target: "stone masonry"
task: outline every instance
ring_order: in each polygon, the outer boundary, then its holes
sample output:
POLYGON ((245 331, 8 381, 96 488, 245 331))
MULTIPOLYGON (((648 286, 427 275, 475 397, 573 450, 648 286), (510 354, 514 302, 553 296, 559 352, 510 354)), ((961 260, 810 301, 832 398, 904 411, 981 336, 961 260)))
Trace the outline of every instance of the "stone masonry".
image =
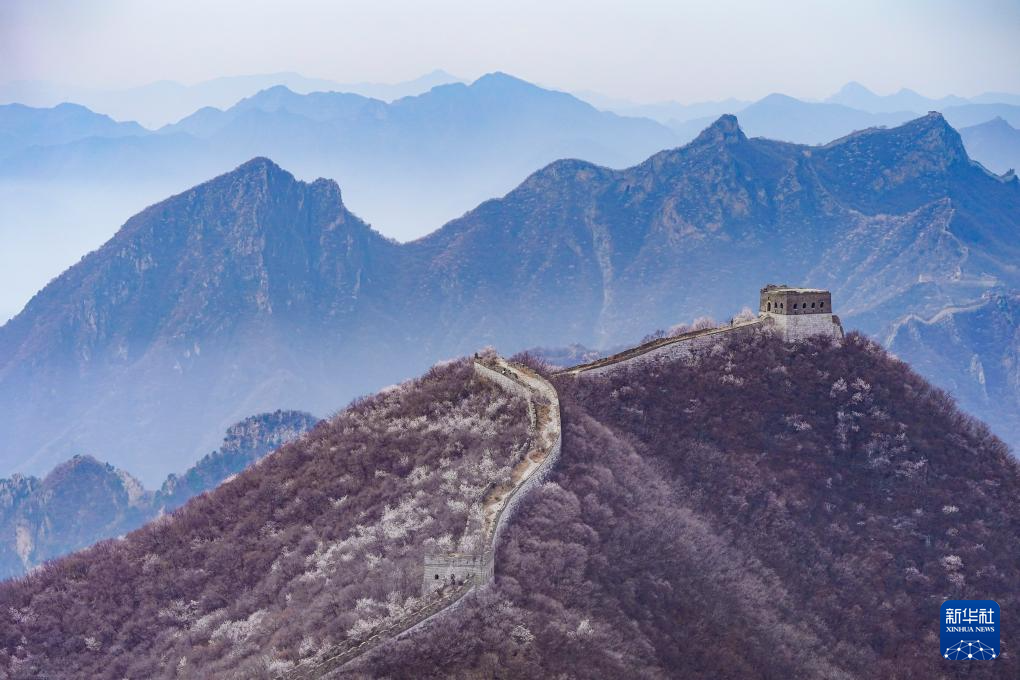
POLYGON ((461 585, 472 579, 477 583, 487 582, 491 576, 492 564, 486 562, 484 555, 476 554, 445 554, 426 554, 424 558, 423 594, 447 586, 461 585))
POLYGON ((760 317, 767 319, 770 325, 789 343, 820 335, 828 336, 838 340, 843 337, 843 330, 839 318, 832 313, 831 292, 819 289, 791 287, 786 285, 768 284, 760 290, 760 317))

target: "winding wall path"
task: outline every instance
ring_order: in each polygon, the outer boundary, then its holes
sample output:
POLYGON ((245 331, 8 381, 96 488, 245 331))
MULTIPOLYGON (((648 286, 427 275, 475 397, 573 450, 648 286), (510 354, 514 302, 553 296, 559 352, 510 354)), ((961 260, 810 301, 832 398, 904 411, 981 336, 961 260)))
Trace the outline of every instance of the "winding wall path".
POLYGON ((421 608, 372 631, 367 638, 345 640, 319 655, 303 662, 281 675, 276 676, 278 680, 311 680, 325 677, 349 662, 388 641, 404 635, 451 610, 470 592, 489 583, 494 572, 495 550, 502 533, 527 493, 544 480, 560 455, 561 447, 561 422, 558 396, 554 387, 543 377, 526 367, 508 363, 499 356, 492 360, 475 362, 474 367, 478 375, 527 400, 530 420, 534 431, 534 442, 527 455, 514 470, 513 478, 514 486, 494 502, 485 501, 483 569, 455 588, 427 595, 421 608))

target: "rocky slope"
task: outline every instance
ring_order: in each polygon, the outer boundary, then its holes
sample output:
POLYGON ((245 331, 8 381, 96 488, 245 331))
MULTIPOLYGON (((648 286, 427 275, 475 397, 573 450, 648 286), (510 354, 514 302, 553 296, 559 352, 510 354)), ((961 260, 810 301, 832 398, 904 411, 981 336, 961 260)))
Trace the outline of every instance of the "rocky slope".
POLYGON ((621 172, 580 161, 558 161, 539 171, 503 198, 489 201, 425 238, 402 246, 380 236, 345 208, 333 181, 299 182, 265 158, 252 161, 234 171, 152 207, 130 220, 112 240, 46 287, 17 317, 0 329, 0 406, 9 416, 0 426, 3 467, 35 472, 84 449, 99 451, 151 484, 212 448, 225 424, 249 413, 287 406, 323 413, 352 397, 412 374, 433 361, 494 343, 506 353, 528 347, 579 344, 599 348, 636 340, 643 328, 663 328, 704 315, 726 318, 755 301, 763 282, 782 281, 827 287, 847 325, 879 334, 906 313, 930 316, 945 307, 971 302, 989 289, 1020 289, 1020 181, 991 174, 969 159, 958 134, 936 113, 893 129, 867 130, 816 148, 745 137, 734 118, 725 115, 686 147, 665 151, 621 172))
MULTIPOLYGON (((1015 585, 1020 576, 1020 469, 1001 443, 902 363, 856 333, 840 347, 821 341, 791 345, 761 334, 722 340, 685 362, 641 366, 600 380, 557 378, 564 426, 562 455, 547 483, 533 491, 500 540, 494 582, 430 624, 379 647, 344 669, 345 677, 647 677, 950 678, 960 667, 938 655, 938 604, 947 598, 993 598, 1008 612, 1020 605, 1015 585)), ((414 606, 424 551, 438 544, 455 545, 466 520, 464 504, 522 443, 523 406, 473 380, 467 362, 455 362, 358 404, 172 517, 128 536, 61 560, 24 580, 0 586, 0 667, 12 677, 269 678, 332 641, 352 637, 414 606)), ((1002 656, 994 662, 966 667, 970 677, 1013 677, 1018 673, 1017 631, 1004 627, 1002 656)))
POLYGON ((924 373, 932 376, 932 381, 953 394, 973 412, 982 413, 995 432, 1020 433, 1020 294, 993 293, 972 304, 961 307, 949 307, 928 318, 908 316, 893 327, 886 342, 890 350, 924 373))
POLYGON ((77 456, 53 470, 42 479, 17 475, 9 479, 0 480, 0 525, 4 538, 0 546, 0 579, 17 576, 49 559, 86 547, 100 539, 120 535, 152 518, 151 507, 152 493, 146 491, 140 482, 124 471, 100 462, 89 456, 77 456))
POLYGON ((744 305, 755 305, 754 293, 765 280, 792 280, 833 289, 838 311, 850 325, 876 334, 906 312, 933 314, 944 307, 976 298, 991 287, 1016 288, 1020 202, 1020 183, 991 175, 969 160, 957 133, 935 114, 891 130, 869 130, 816 149, 746 138, 731 117, 724 117, 688 146, 660 154, 622 173, 567 161, 548 166, 502 200, 493 201, 411 246, 433 254, 443 269, 443 293, 455 299, 442 317, 451 337, 462 337, 465 323, 486 341, 555 346, 575 341, 600 347, 636 337, 635 328, 664 328, 705 314, 726 319, 744 305), (465 303, 473 297, 485 301, 480 314, 465 303), (516 295, 504 294, 508 278, 516 295), (530 338, 522 338, 519 329, 531 329, 530 338))
POLYGON ((1 428, 16 441, 39 441, 24 468, 38 473, 74 452, 99 451, 117 466, 130 469, 148 484, 154 484, 215 448, 225 427, 249 414, 296 403, 299 394, 327 409, 335 404, 337 387, 329 382, 329 357, 352 359, 332 350, 346 340, 349 346, 370 342, 357 328, 372 328, 371 299, 381 294, 372 277, 392 277, 394 262, 386 256, 397 249, 344 209, 337 184, 325 180, 305 185, 263 158, 152 208, 130 220, 115 237, 37 295, 23 313, 0 329, 0 383, 21 389, 21 397, 5 391, 0 401, 13 409, 1 428), (18 400, 35 401, 40 410, 31 415, 13 404, 18 400), (68 407, 78 414, 59 425, 55 414, 68 407), (54 414, 45 427, 35 417, 54 414), (337 337, 337 325, 353 329, 337 337), (194 438, 199 422, 204 434, 194 438))
POLYGON ((148 491, 130 474, 87 456, 78 456, 58 466, 42 479, 18 475, 0 481, 0 532, 5 538, 0 545, 0 579, 18 576, 43 562, 86 547, 102 539, 122 535, 163 514, 179 507, 192 497, 211 489, 268 453, 312 428, 317 420, 305 413, 277 411, 248 418, 229 428, 220 448, 202 459, 182 475, 170 475, 157 492, 148 491))
POLYGON ((171 474, 153 496, 153 506, 159 513, 172 511, 181 506, 191 498, 211 489, 247 468, 267 454, 313 429, 319 420, 307 413, 292 411, 275 411, 246 418, 228 429, 221 445, 217 450, 205 456, 181 475, 171 474))

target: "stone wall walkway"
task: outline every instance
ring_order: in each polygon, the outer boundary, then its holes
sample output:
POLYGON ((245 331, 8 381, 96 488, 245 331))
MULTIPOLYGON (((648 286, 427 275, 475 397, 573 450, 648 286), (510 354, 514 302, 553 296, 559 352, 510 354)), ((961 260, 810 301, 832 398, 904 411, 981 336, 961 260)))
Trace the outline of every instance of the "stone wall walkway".
POLYGON ((661 355, 666 356, 687 345, 713 341, 718 335, 736 332, 748 332, 765 325, 765 319, 759 317, 751 320, 734 323, 718 327, 688 332, 677 336, 661 338, 636 346, 607 357, 561 370, 556 375, 576 376, 585 373, 603 373, 636 360, 651 360, 661 355))
POLYGON ((484 499, 484 558, 487 568, 457 586, 426 596, 426 602, 421 608, 370 632, 367 638, 355 640, 349 639, 277 676, 277 680, 314 680, 326 677, 346 664, 384 643, 403 635, 450 610, 472 590, 485 586, 490 580, 494 570, 495 550, 502 532, 525 495, 546 477, 559 456, 561 448, 561 423, 558 397, 555 388, 544 378, 527 367, 508 363, 500 357, 491 360, 475 362, 475 373, 507 390, 526 398, 529 403, 529 417, 535 433, 533 446, 512 473, 513 487, 509 489, 498 489, 484 499))

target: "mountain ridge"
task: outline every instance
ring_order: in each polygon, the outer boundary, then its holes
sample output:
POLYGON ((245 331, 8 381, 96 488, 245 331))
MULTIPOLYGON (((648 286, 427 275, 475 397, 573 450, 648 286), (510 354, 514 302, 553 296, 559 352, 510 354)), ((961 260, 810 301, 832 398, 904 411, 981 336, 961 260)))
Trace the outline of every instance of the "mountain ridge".
MULTIPOLYGON (((83 412, 43 445, 22 446, 6 459, 34 450, 33 464, 66 458, 76 445, 103 452, 149 481, 155 476, 109 439, 128 432, 110 413, 153 424, 145 439, 158 449, 160 439, 199 429, 218 432, 244 415, 288 404, 313 412, 406 376, 430 361, 492 344, 508 350, 579 343, 600 348, 634 340, 634 328, 662 328, 706 314, 727 318, 766 280, 795 280, 833 290, 835 300, 847 300, 846 322, 877 334, 905 313, 927 314, 972 299, 991 287, 1020 287, 1011 258, 1020 258, 1014 238, 1020 206, 1020 182, 991 174, 968 158, 959 136, 941 115, 931 114, 894 129, 864 131, 819 148, 746 137, 734 116, 722 116, 691 144, 662 152, 621 171, 582 161, 560 160, 541 168, 502 198, 489 200, 424 238, 401 245, 387 240, 345 208, 336 182, 300 182, 269 160, 258 159, 143 212, 109 246, 40 293, 33 306, 0 329, 0 355, 20 357, 0 367, 0 397, 13 414, 6 437, 12 441, 39 441, 32 422, 52 407, 47 385, 65 384, 59 401, 74 403, 74 392, 117 395, 76 405, 83 412), (189 405, 165 424, 163 398, 189 405), (124 393, 113 387, 132 383, 161 385, 161 390, 124 393)), ((208 438, 177 451, 212 449, 208 438)))
POLYGON ((122 120, 137 120, 151 130, 179 120, 203 107, 227 108, 254 92, 275 85, 284 85, 295 91, 343 91, 386 100, 390 100, 421 93, 439 84, 460 81, 440 68, 413 79, 393 84, 367 82, 343 83, 327 79, 309 78, 295 72, 282 72, 241 76, 226 76, 188 85, 166 79, 132 88, 110 91, 98 91, 37 82, 6 83, 0 87, 0 97, 8 101, 21 101, 35 107, 52 106, 62 101, 76 101, 122 120))
POLYGON ((529 172, 557 158, 577 156, 616 167, 629 165, 676 141, 673 132, 654 121, 603 112, 563 92, 547 90, 505 74, 490 74, 468 84, 439 85, 423 93, 387 102, 347 93, 321 92, 300 95, 280 86, 251 95, 224 110, 206 108, 133 142, 89 139, 50 147, 43 153, 35 151, 10 154, 0 166, 2 184, 67 183, 74 185, 105 182, 94 191, 126 190, 142 181, 167 187, 166 195, 219 174, 255 156, 269 156, 306 180, 324 175, 339 179, 355 201, 353 208, 386 226, 389 234, 406 240, 423 234, 425 227, 441 224, 491 196, 507 192, 529 172))
POLYGON ((0 105, 0 158, 37 146, 57 146, 90 137, 98 137, 110 139, 143 135, 149 132, 134 122, 118 122, 104 114, 98 113, 78 104, 64 102, 50 108, 38 108, 16 103, 0 105))

